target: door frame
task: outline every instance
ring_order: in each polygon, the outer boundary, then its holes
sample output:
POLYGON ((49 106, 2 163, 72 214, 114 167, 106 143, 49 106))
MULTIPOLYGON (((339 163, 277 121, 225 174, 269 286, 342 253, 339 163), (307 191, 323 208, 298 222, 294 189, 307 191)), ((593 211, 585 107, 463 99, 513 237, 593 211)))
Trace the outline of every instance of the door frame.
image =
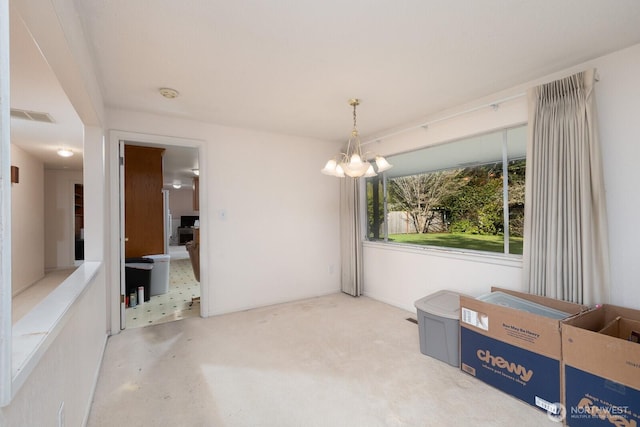
MULTIPOLYGON (((120 149, 121 141, 149 144, 161 146, 176 146, 196 148, 198 152, 200 176, 199 196, 206 193, 207 189, 206 180, 207 173, 206 166, 206 144, 202 140, 113 130, 109 132, 107 182, 109 194, 109 234, 107 265, 107 274, 109 286, 108 295, 108 321, 109 331, 111 335, 119 333, 124 322, 122 318, 124 311, 124 280, 125 276, 124 263, 124 223, 122 214, 124 203, 124 192, 120 164, 120 149)), ((209 301, 209 280, 208 263, 200 262, 200 290, 201 294, 200 317, 208 317, 210 312, 209 301)), ((201 221, 200 232, 200 254, 209 254, 208 229, 208 221, 201 221)), ((208 215, 208 204, 206 198, 199 197, 200 201, 199 212, 201 217, 206 219, 208 215)))

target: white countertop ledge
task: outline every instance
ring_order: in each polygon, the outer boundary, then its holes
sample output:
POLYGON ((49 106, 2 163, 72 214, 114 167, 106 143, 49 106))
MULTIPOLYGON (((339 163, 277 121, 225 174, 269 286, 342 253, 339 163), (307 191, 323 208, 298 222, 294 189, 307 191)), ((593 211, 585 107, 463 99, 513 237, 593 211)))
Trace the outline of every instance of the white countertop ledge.
POLYGON ((63 282, 22 318, 13 325, 12 332, 12 395, 15 396, 30 374, 35 368, 48 348, 63 328, 70 316, 73 305, 86 290, 101 266, 101 262, 91 262, 85 261, 63 282))

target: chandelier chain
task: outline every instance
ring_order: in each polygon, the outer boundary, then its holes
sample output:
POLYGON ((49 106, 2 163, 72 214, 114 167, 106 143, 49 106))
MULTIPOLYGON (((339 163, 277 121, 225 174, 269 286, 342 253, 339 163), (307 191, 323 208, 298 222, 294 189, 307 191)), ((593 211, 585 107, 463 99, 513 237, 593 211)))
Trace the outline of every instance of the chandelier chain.
POLYGON ((358 135, 357 124, 357 118, 356 109, 360 102, 360 100, 356 98, 349 100, 350 105, 354 106, 353 107, 353 125, 352 136, 355 136, 354 137, 358 135))
POLYGON ((357 135, 357 126, 356 109, 357 103, 354 103, 353 106, 353 129, 354 135, 357 135))

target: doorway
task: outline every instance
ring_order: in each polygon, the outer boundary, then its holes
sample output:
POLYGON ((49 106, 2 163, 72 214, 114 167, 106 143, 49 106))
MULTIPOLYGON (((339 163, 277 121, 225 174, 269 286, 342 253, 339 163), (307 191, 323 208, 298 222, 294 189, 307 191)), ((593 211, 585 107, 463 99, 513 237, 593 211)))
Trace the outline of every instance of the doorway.
MULTIPOLYGON (((197 217, 206 210, 205 206, 197 206, 198 210, 194 211, 193 199, 199 197, 199 191, 194 190, 193 179, 200 172, 199 161, 202 147, 199 142, 178 140, 160 137, 128 134, 117 137, 112 136, 112 156, 115 155, 116 168, 112 163, 111 173, 117 180, 111 179, 112 185, 118 185, 118 210, 120 237, 119 242, 112 237, 112 242, 117 242, 119 249, 117 259, 118 263, 112 267, 113 274, 117 274, 121 277, 119 290, 115 289, 119 311, 112 307, 112 331, 129 328, 146 326, 198 316, 206 317, 206 305, 200 302, 206 287, 204 280, 206 274, 196 274, 190 255, 185 245, 173 244, 177 241, 177 230, 182 216, 197 217), (141 147, 150 147, 162 150, 162 177, 159 192, 163 205, 162 209, 163 225, 162 233, 165 243, 160 250, 152 250, 153 254, 140 252, 136 254, 130 259, 126 249, 127 241, 127 233, 126 202, 129 198, 124 177, 127 160, 126 154, 120 159, 126 145, 141 147), (149 286, 143 289, 142 296, 137 293, 139 274, 145 275, 144 269, 136 268, 137 257, 153 259, 152 269, 149 275, 149 286), (154 281, 152 275, 153 269, 159 269, 164 260, 168 267, 168 284, 165 289, 156 287, 155 292, 150 288, 154 281), (134 277, 131 282, 135 284, 135 294, 131 285, 127 286, 127 277, 134 277), (191 163, 184 163, 190 159, 191 163), (160 260, 155 257, 166 258, 160 260)), ((199 222, 191 226, 197 228, 199 238, 201 229, 199 222)))
POLYGON ((73 192, 74 196, 74 265, 77 266, 84 260, 84 195, 83 184, 79 183, 75 183, 73 192))

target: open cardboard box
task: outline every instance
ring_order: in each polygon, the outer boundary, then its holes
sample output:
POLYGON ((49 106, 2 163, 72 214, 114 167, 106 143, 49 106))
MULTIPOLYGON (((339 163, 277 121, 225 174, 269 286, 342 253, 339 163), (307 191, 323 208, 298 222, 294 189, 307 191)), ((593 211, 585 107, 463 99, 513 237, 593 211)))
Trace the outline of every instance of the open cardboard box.
POLYGON ((640 334, 640 310, 610 305, 603 306, 566 320, 562 322, 562 346, 565 389, 566 423, 571 426, 601 426, 636 427, 640 425, 640 343, 633 342, 634 338, 640 334))
MULTIPOLYGON (((562 347, 560 320, 525 311, 486 302, 470 297, 460 296, 461 309, 460 336, 461 370, 527 403, 554 414, 561 413, 561 369, 562 347)), ((568 318, 587 310, 586 306, 535 295, 497 288, 491 288, 492 293, 497 291, 566 313, 568 318)))
POLYGON ((638 343, 640 342, 640 321, 623 318, 621 316, 617 316, 614 320, 610 321, 606 326, 598 332, 612 337, 619 338, 638 343))

